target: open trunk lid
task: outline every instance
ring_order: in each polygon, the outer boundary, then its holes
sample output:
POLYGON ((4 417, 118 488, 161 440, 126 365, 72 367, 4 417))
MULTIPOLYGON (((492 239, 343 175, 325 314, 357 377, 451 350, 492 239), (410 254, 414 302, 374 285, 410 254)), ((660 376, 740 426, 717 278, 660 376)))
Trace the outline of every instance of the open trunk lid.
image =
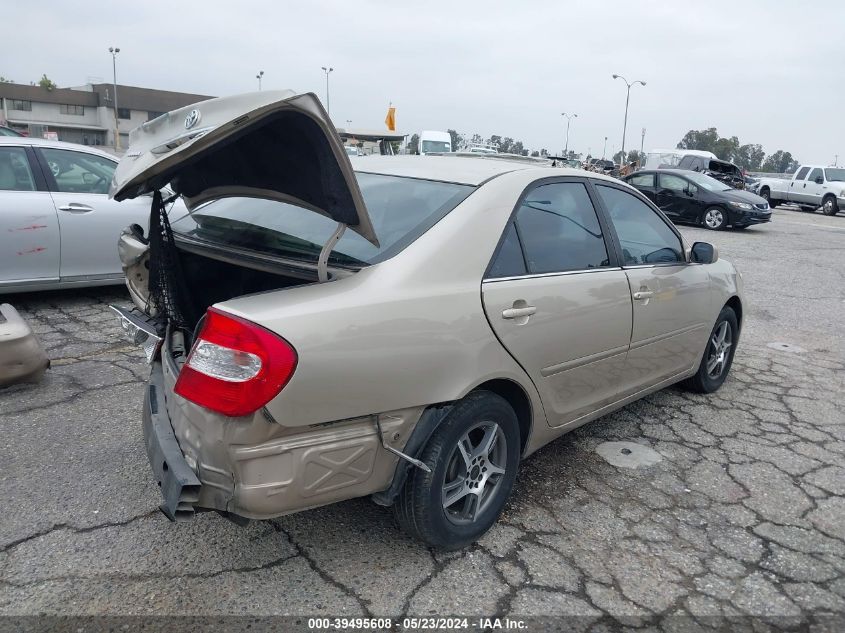
POLYGON ((109 195, 117 200, 133 198, 167 186, 182 197, 190 212, 206 202, 225 197, 251 197, 278 200, 314 211, 350 228, 378 247, 378 242, 348 157, 332 123, 316 96, 311 93, 300 94, 287 90, 257 92, 208 100, 169 112, 136 128, 130 135, 129 148, 114 173, 109 195))

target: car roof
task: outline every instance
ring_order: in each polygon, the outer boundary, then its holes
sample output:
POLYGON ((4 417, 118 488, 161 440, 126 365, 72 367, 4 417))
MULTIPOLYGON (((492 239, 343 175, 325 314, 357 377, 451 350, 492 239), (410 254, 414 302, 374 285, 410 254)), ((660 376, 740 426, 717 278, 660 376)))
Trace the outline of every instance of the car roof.
POLYGON ((87 152, 109 158, 115 161, 119 160, 120 157, 92 146, 84 145, 73 143, 29 137, 16 137, 2 136, 0 139, 0 146, 7 145, 13 145, 18 146, 23 145, 27 145, 43 147, 55 149, 62 149, 87 152))
POLYGON ((458 183, 477 186, 490 179, 505 173, 519 170, 534 169, 546 171, 551 168, 534 163, 493 157, 482 154, 467 154, 458 156, 436 155, 418 156, 414 155, 354 157, 350 159, 356 172, 399 176, 458 183))

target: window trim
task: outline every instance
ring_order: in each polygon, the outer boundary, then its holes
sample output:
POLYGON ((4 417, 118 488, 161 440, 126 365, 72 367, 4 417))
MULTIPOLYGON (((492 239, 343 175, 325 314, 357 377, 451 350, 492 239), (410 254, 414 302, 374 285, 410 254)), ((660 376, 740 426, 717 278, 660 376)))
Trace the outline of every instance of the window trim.
POLYGON ((501 231, 499 239, 482 276, 482 282, 519 279, 612 270, 621 268, 621 261, 618 250, 614 241, 616 237, 608 232, 610 228, 604 215, 597 203, 596 194, 588 183, 590 178, 566 176, 552 176, 535 180, 525 187, 518 198, 501 231), (579 269, 567 271, 556 271, 544 273, 529 273, 523 242, 519 228, 515 221, 516 215, 520 209, 526 197, 536 188, 550 184, 561 184, 563 183, 579 183, 583 185, 595 211, 601 230, 609 262, 608 266, 597 268, 579 269), (526 274, 517 276, 504 277, 491 277, 490 273, 494 262, 502 248, 508 227, 510 223, 514 224, 525 264, 526 274))
POLYGON ((595 192, 595 196, 598 200, 602 214, 610 225, 610 229, 619 264, 622 269, 629 269, 686 266, 691 264, 686 243, 678 229, 660 209, 637 189, 624 183, 595 178, 590 178, 590 187, 600 186, 606 186, 634 196, 651 208, 671 231, 680 241, 683 260, 678 262, 663 262, 651 264, 643 264, 625 265, 620 242, 608 210, 604 205, 597 190, 595 192))

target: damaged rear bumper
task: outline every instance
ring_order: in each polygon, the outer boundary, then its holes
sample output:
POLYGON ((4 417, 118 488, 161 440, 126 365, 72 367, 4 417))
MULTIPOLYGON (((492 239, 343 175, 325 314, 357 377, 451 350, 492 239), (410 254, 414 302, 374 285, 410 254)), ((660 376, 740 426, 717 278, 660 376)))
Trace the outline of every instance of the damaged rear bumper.
POLYGON ((182 453, 170 422, 165 405, 163 386, 163 375, 160 363, 154 363, 145 395, 143 411, 143 431, 148 458, 155 478, 160 488, 163 499, 160 509, 172 521, 184 521, 193 517, 195 505, 199 499, 201 485, 199 480, 182 453))

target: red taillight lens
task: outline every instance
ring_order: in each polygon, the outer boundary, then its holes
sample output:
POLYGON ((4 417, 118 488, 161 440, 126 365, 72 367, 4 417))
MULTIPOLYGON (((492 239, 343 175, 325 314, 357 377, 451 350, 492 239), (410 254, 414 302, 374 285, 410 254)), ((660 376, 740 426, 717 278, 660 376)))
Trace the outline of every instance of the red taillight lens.
POLYGON ((210 308, 207 313, 203 326, 179 375, 174 390, 179 395, 197 404, 229 416, 243 416, 258 410, 278 394, 292 376, 297 363, 296 351, 285 340, 266 329, 247 320, 210 308))

